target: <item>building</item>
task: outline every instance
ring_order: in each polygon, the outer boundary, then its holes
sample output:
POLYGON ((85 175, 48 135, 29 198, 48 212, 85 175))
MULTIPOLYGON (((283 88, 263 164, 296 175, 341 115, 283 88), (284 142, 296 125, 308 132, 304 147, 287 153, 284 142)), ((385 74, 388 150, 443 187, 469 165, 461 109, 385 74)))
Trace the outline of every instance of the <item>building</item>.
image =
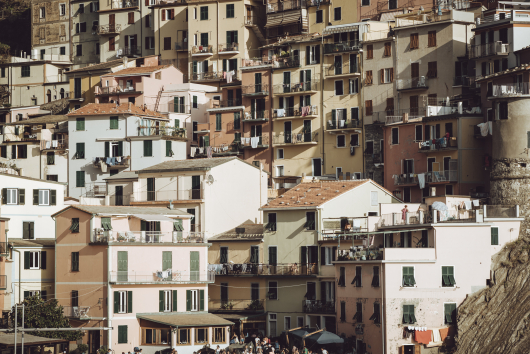
POLYGON ((103 345, 115 351, 127 351, 134 347, 141 347, 147 354, 172 349, 191 354, 207 344, 227 346, 229 341, 228 327, 233 323, 208 313, 208 284, 214 283, 215 275, 207 271, 207 250, 209 245, 204 238, 191 231, 192 215, 181 210, 155 207, 92 206, 77 205, 68 207, 52 215, 56 223, 57 272, 55 285, 57 293, 66 294, 59 299, 73 327, 114 327, 111 331, 92 331, 82 339, 88 344, 91 352, 95 352, 103 345))
POLYGON ((33 59, 48 60, 65 61, 67 62, 71 60, 70 56, 72 52, 70 44, 71 39, 70 14, 71 10, 70 3, 57 0, 31 0, 31 45, 32 51, 31 55, 33 59))
MULTIPOLYGON (((8 254, 8 240, 9 222, 9 218, 0 217, 0 250, 1 254, 6 255, 8 254)), ((6 263, 4 257, 0 263, 0 289, 1 291, 0 308, 4 309, 6 304, 5 297, 6 299, 7 283, 6 263)))
POLYGON ((130 102, 119 105, 115 103, 88 104, 68 114, 68 128, 70 145, 75 148, 69 149, 69 163, 68 172, 70 181, 76 181, 69 184, 69 196, 76 197, 103 197, 105 193, 105 183, 103 178, 124 170, 140 169, 155 165, 161 162, 185 158, 186 138, 186 130, 175 127, 175 122, 156 112, 136 106, 130 102))
POLYGON ((440 212, 436 209, 425 208, 425 204, 409 204, 405 219, 400 209, 403 205, 380 204, 380 219, 374 230, 350 232, 351 246, 349 250, 338 253, 335 264, 335 275, 338 280, 336 300, 338 333, 342 333, 357 350, 364 353, 370 347, 372 352, 389 353, 414 353, 435 350, 454 337, 458 307, 467 296, 486 287, 491 278, 492 257, 508 242, 515 240, 518 236, 521 220, 517 206, 473 205, 470 197, 462 196, 425 198, 429 208, 436 201, 445 204, 449 210, 440 212), (425 334, 411 328, 425 327, 425 334), (469 205, 469 209, 459 207, 463 203, 469 205), (481 251, 469 253, 470 248, 481 251))
POLYGON ((71 60, 75 69, 85 67, 95 63, 106 62, 107 60, 100 58, 100 48, 98 32, 100 1, 81 0, 69 5, 70 15, 69 17, 71 29, 69 45, 70 45, 71 60))
POLYGON ((321 242, 333 238, 324 238, 324 233, 329 227, 326 220, 333 218, 355 217, 359 218, 378 214, 378 202, 393 203, 399 202, 391 193, 370 180, 338 181, 303 182, 261 207, 264 215, 263 255, 258 254, 259 249, 254 246, 254 259, 264 259, 259 266, 259 275, 267 278, 268 293, 273 295, 265 302, 268 316, 268 334, 273 337, 278 336, 283 331, 302 326, 325 328, 329 331, 338 333, 336 325, 335 289, 336 276, 331 268, 333 247, 337 247, 340 241, 336 240, 334 245, 321 242))

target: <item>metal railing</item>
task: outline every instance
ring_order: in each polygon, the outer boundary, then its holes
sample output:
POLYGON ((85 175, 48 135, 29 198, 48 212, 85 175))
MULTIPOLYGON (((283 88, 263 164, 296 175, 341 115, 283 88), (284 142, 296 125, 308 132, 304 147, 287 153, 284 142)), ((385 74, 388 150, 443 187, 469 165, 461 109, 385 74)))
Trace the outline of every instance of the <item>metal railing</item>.
POLYGON ((211 108, 220 108, 237 107, 242 106, 242 99, 236 98, 237 99, 221 100, 212 100, 211 103, 211 108))
POLYGON ((491 97, 513 97, 526 95, 530 95, 529 83, 525 82, 526 83, 517 83, 501 85, 493 85, 493 89, 491 93, 491 97))
POLYGON ((307 106, 305 107, 309 107, 303 111, 302 108, 298 108, 290 107, 283 109, 274 109, 273 112, 273 118, 299 117, 318 115, 318 106, 307 106))
POLYGON ((307 7, 323 5, 324 4, 330 4, 331 0, 306 0, 306 5, 307 7))
POLYGON ((117 9, 124 8, 137 7, 138 5, 138 0, 112 0, 111 3, 111 9, 117 9))
POLYGON ((269 138, 269 137, 268 133, 262 133, 264 134, 258 137, 259 138, 256 145, 252 147, 252 137, 248 136, 242 137, 241 143, 241 147, 244 148, 263 148, 268 146, 269 138))
POLYGON ((456 182, 458 179, 458 171, 456 170, 446 170, 444 171, 435 171, 427 172, 425 176, 426 180, 427 183, 448 182, 456 182))
POLYGON ((104 164, 108 165, 108 168, 128 168, 130 165, 130 156, 117 156, 115 157, 96 157, 93 161, 93 166, 96 168, 101 168, 103 163, 104 164))
POLYGON ((121 31, 121 24, 109 24, 107 25, 98 25, 97 32, 98 35, 107 34, 111 34, 120 33, 121 31))
MULTIPOLYGON (((191 74, 191 80, 195 81, 199 81, 220 80, 226 80, 226 76, 224 72, 222 71, 219 71, 215 72, 209 72, 195 73, 191 74)), ((236 70, 235 75, 232 75, 232 80, 238 80, 237 76, 237 72, 236 70)))
POLYGON ((172 102, 169 102, 167 103, 168 107, 168 112, 186 114, 191 114, 191 108, 189 104, 185 105, 186 104, 176 104, 172 102))
POLYGON ((45 140, 40 140, 40 149, 43 150, 63 150, 68 149, 68 143, 66 140, 65 142, 45 140))
POLYGON ((132 193, 131 196, 132 196, 131 201, 136 202, 154 201, 185 200, 198 200, 202 199, 203 195, 203 191, 200 189, 183 189, 181 190, 170 190, 148 191, 146 190, 138 192, 132 193))
POLYGON ((337 53, 354 51, 358 50, 362 48, 361 42, 358 40, 351 40, 353 41, 348 41, 336 43, 325 43, 323 48, 324 54, 330 54, 337 53))
POLYGON ((324 68, 325 75, 328 76, 333 76, 347 74, 360 74, 358 66, 356 62, 355 64, 350 66, 350 63, 346 62, 341 65, 332 64, 324 68))
POLYGON ((404 217, 402 212, 398 213, 394 213, 384 214, 380 216, 378 223, 379 227, 391 226, 408 225, 414 225, 423 224, 427 222, 427 213, 421 212, 407 212, 404 217))
POLYGON ((85 190, 83 194, 83 196, 91 198, 92 197, 99 197, 107 195, 107 186, 105 182, 94 182, 90 183, 86 183, 85 186, 85 190))
POLYGON ((368 231, 368 221, 367 217, 344 217, 340 218, 327 218, 323 219, 322 237, 324 240, 335 239, 352 239, 352 236, 347 234, 357 233, 363 231, 368 231))
POLYGON ((188 50, 188 42, 186 41, 182 41, 180 42, 175 42, 175 47, 174 47, 176 51, 181 50, 188 50))
POLYGON ((217 50, 218 54, 223 54, 223 52, 234 52, 239 51, 239 44, 237 43, 227 43, 225 44, 218 44, 218 48, 217 50))
POLYGON ((408 79, 398 79, 397 82, 397 90, 404 90, 423 89, 427 89, 429 80, 426 76, 422 76, 420 77, 408 79))
POLYGON ((184 128, 179 128, 164 126, 159 127, 138 127, 138 136, 159 136, 168 137, 183 138, 187 138, 187 130, 184 128))
POLYGON ((385 122, 388 125, 398 123, 406 123, 410 121, 419 121, 426 115, 426 111, 425 107, 418 107, 416 108, 412 108, 396 110, 391 110, 385 111, 386 115, 385 122))
POLYGON ((514 218, 519 217, 519 209, 517 205, 510 206, 506 205, 485 205, 485 213, 484 217, 489 218, 514 218))
POLYGON ((301 9, 302 4, 302 0, 286 0, 282 1, 278 1, 277 3, 267 4, 266 8, 267 10, 267 14, 272 13, 292 10, 301 9))
POLYGON ((399 186, 399 185, 418 184, 418 177, 413 174, 401 174, 399 175, 395 175, 394 178, 394 185, 399 186))
POLYGON ((118 55, 126 56, 135 55, 140 55, 141 51, 141 46, 124 46, 126 47, 119 48, 117 51, 118 55))
POLYGON ((453 79, 453 86, 461 86, 472 87, 476 87, 476 78, 471 76, 455 76, 453 79))
POLYGON ((86 318, 88 319, 90 317, 88 313, 90 308, 89 306, 62 306, 63 310, 63 314, 65 317, 81 319, 86 318))
POLYGON ((63 82, 67 82, 69 81, 67 75, 65 74, 60 74, 56 75, 46 76, 45 81, 46 83, 63 82))
POLYGON ((273 62, 272 58, 269 58, 265 56, 264 57, 258 58, 242 59, 241 67, 248 67, 265 65, 269 65, 273 64, 273 62))
POLYGON ((279 263, 274 265, 258 263, 251 263, 235 264, 232 263, 228 264, 209 264, 208 269, 218 275, 300 275, 304 276, 311 275, 318 275, 318 264, 314 263, 279 263))
POLYGON ((288 68, 295 68, 300 67, 300 61, 299 57, 288 56, 284 56, 278 58, 272 62, 273 66, 273 68, 277 69, 288 68))
POLYGON ((437 139, 431 139, 419 142, 420 151, 437 151, 446 149, 450 149, 457 148, 458 146, 456 137, 451 137, 448 139, 445 137, 437 139))
POLYGON ((213 46, 211 45, 195 45, 193 46, 192 47, 192 55, 195 54, 213 54, 213 46))
POLYGON ((84 98, 86 91, 76 90, 73 91, 65 92, 66 96, 65 98, 72 99, 84 99, 84 98))
POLYGON ((253 85, 247 85, 242 87, 242 94, 247 95, 268 95, 269 93, 269 85, 267 84, 255 84, 253 85))
POLYGON ((495 41, 495 42, 470 46, 470 58, 478 58, 493 55, 505 55, 509 54, 509 44, 502 43, 501 41, 495 41))
POLYGON ((147 271, 138 272, 134 271, 109 271, 109 282, 114 283, 177 283, 200 282, 205 282, 210 283, 215 282, 215 273, 211 272, 174 270, 168 269, 170 270, 160 271, 161 270, 151 272, 147 271))
POLYGON ((264 307, 265 301, 256 299, 255 300, 249 299, 209 299, 208 305, 208 309, 214 311, 243 311, 256 312, 263 311, 264 307))
POLYGON ((311 81, 299 82, 290 83, 286 84, 287 83, 273 85, 273 94, 293 93, 313 91, 317 91, 320 83, 320 79, 311 79, 311 81))
POLYGON ((204 243, 206 240, 204 232, 188 231, 125 231, 105 230, 101 228, 96 228, 92 230, 91 238, 91 242, 96 243, 121 242, 125 243, 132 242, 151 244, 166 243, 204 243))
POLYGON ((318 130, 313 132, 288 133, 273 133, 273 144, 294 144, 309 143, 318 142, 318 130))
POLYGON ((268 119, 269 117, 269 110, 262 110, 258 111, 249 111, 251 112, 246 111, 242 117, 242 121, 252 122, 252 121, 264 119, 268 119))
POLYGON ((303 300, 302 304, 304 313, 326 313, 330 314, 335 313, 335 303, 333 300, 329 301, 323 300, 303 300))
POLYGON ((103 87, 97 86, 94 87, 94 91, 95 95, 108 95, 124 93, 124 94, 129 93, 134 93, 143 91, 141 90, 137 90, 136 86, 138 85, 134 84, 131 86, 122 86, 118 85, 112 86, 107 86, 103 87))
POLYGON ((362 128, 363 124, 361 119, 357 120, 353 120, 347 119, 349 120, 337 120, 335 121, 329 120, 327 125, 328 129, 345 129, 358 128, 362 128))

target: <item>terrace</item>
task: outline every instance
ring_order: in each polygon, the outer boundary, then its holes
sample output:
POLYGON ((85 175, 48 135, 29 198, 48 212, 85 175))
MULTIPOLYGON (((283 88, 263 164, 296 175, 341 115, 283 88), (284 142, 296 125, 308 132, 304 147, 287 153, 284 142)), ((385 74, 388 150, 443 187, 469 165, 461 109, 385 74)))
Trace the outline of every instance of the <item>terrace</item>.
POLYGON ((208 269, 218 275, 225 275, 246 276, 250 275, 267 276, 271 275, 278 276, 276 275, 295 276, 311 276, 318 275, 318 267, 316 263, 281 263, 273 264, 251 263, 235 264, 232 263, 228 264, 209 264, 208 269))
POLYGON ((139 243, 149 245, 153 245, 167 243, 206 243, 205 232, 186 231, 126 231, 106 230, 103 228, 93 228, 91 235, 91 243, 139 243))
POLYGON ((318 143, 318 130, 313 132, 288 133, 273 133, 273 145, 278 146, 306 145, 314 145, 318 143))
POLYGON ((164 271, 154 269, 156 270, 139 272, 131 271, 109 271, 109 282, 116 284, 177 284, 200 283, 215 283, 215 274, 211 272, 192 271, 173 269, 169 269, 164 271))

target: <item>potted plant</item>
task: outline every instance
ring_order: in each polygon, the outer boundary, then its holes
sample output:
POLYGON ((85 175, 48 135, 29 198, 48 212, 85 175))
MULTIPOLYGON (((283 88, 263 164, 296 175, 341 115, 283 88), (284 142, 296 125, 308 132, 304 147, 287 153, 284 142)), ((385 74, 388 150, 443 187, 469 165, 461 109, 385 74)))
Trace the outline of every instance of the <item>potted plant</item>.
POLYGON ((78 352, 82 354, 86 353, 88 350, 88 345, 83 343, 81 345, 80 343, 77 347, 78 352))
POLYGON ((125 241, 126 239, 126 237, 122 235, 119 235, 117 238, 118 241, 121 242, 125 241))

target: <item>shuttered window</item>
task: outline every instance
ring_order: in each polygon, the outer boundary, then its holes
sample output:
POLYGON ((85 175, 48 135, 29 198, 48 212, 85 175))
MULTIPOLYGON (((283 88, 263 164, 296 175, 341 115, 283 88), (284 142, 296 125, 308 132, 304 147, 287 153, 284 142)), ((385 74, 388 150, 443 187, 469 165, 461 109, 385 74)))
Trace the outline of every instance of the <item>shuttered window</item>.
POLYGON ((77 131, 81 131, 85 130, 85 118, 76 118, 76 129, 77 131))
POLYGON ((219 113, 217 113, 216 116, 216 131, 221 131, 222 129, 222 115, 219 113))
POLYGON ((72 233, 78 233, 79 231, 79 218, 72 218, 71 223, 70 229, 72 233))
POLYGON ((442 286, 445 287, 450 287, 455 286, 456 282, 454 276, 454 267, 452 266, 442 266, 442 286))
POLYGON ((339 272, 339 277, 338 286, 343 287, 345 286, 345 267, 340 267, 339 272))
POLYGON ((101 220, 101 224, 102 228, 106 231, 112 230, 111 222, 111 218, 109 217, 102 217, 101 220))
POLYGON ((367 45, 367 55, 366 59, 373 59, 373 45, 367 45))
POLYGON ((410 49, 418 49, 419 47, 419 37, 418 33, 414 33, 410 35, 410 49))
POLYGON ((239 130, 240 128, 240 112, 234 112, 234 129, 239 130))
POLYGON ((307 212, 306 215, 306 219, 305 228, 308 230, 314 230, 316 229, 316 225, 315 212, 307 212))
POLYGON ((498 228, 496 227, 491 227, 491 245, 499 245, 498 234, 498 228))
POLYGON ((166 157, 170 157, 173 156, 172 146, 172 142, 169 140, 167 140, 166 143, 166 157))
POLYGON ((373 269, 373 273, 372 284, 371 282, 372 287, 378 287, 380 286, 379 275, 379 266, 374 266, 373 269))
POLYGON ((277 247, 275 246, 269 246, 269 265, 276 265, 277 263, 277 247))
POLYGON ((385 42, 384 45, 384 56, 386 57, 390 57, 391 55, 391 42, 385 42))
POLYGON ((340 320, 341 322, 345 322, 346 320, 346 305, 344 301, 341 301, 340 306, 340 320))
POLYGON ((234 18, 235 14, 234 8, 234 4, 227 4, 226 7, 226 18, 234 18))
POLYGON ((365 85, 372 85, 373 83, 373 74, 371 70, 367 71, 366 70, 365 81, 365 85))
POLYGON ((368 117, 369 116, 373 114, 372 100, 366 100, 365 103, 365 113, 368 117))
POLYGON ((362 303, 361 302, 357 302, 356 305, 356 312, 354 316, 354 321, 355 319, 357 323, 362 323, 363 311, 362 307, 362 303))
POLYGON ((220 247, 220 263, 223 264, 228 263, 228 247, 220 247))
POLYGON ((71 270, 74 271, 79 271, 79 252, 72 252, 71 255, 71 270))
POLYGON ((85 143, 76 143, 76 152, 75 157, 78 159, 84 159, 85 157, 85 143))
POLYGON ((128 331, 128 326, 126 325, 119 325, 118 328, 118 343, 120 344, 124 344, 128 343, 128 337, 127 339, 128 331))
POLYGON ((408 324, 414 324, 416 321, 415 314, 415 310, 414 305, 403 305, 403 323, 408 324))
POLYGON ((416 284, 414 274, 414 267, 403 267, 402 269, 403 273, 403 277, 402 282, 404 287, 412 287, 416 284))
POLYGON ((143 153, 144 157, 149 157, 153 156, 152 147, 152 140, 144 140, 143 143, 143 153))
POLYGON ((436 31, 429 31, 428 34, 428 47, 435 47, 437 45, 436 40, 436 31))
POLYGON ((257 246, 251 246, 250 261, 250 263, 259 263, 259 247, 257 246))
POLYGON ((437 62, 435 61, 433 62, 428 62, 428 68, 427 77, 432 78, 436 78, 437 76, 437 62))
POLYGON ((128 24, 134 24, 134 12, 129 12, 128 15, 128 24))
POLYGON ((373 320, 375 324, 379 324, 380 322, 380 304, 374 302, 373 307, 373 314, 370 318, 369 320, 373 320))
POLYGON ((362 287, 362 267, 360 266, 356 266, 356 271, 355 276, 352 281, 351 284, 355 286, 356 287, 362 287))
POLYGON ((444 323, 447 324, 452 324, 456 323, 456 303, 447 303, 445 304, 444 305, 444 323))
POLYGON ((208 6, 202 6, 204 7, 200 7, 200 20, 208 20, 208 6))
POLYGON ((110 129, 117 129, 119 128, 118 121, 118 116, 111 116, 110 119, 110 129))
POLYGON ((55 163, 55 152, 51 151, 53 152, 47 152, 47 165, 54 165, 55 163))
POLYGON ((392 128, 391 134, 391 144, 394 145, 399 144, 399 128, 392 128))
POLYGON ((34 222, 23 222, 23 239, 34 239, 34 222))
POLYGON ((76 187, 85 187, 85 172, 83 171, 76 171, 76 187))

